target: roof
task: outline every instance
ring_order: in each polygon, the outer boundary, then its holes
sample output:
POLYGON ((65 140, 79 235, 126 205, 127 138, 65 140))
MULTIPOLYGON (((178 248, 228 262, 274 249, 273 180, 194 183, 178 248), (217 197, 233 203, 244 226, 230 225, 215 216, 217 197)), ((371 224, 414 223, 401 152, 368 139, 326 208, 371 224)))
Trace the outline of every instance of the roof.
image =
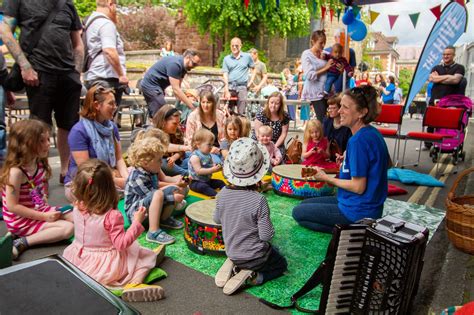
POLYGON ((375 44, 374 51, 385 51, 389 50, 394 49, 393 44, 399 43, 398 42, 398 38, 395 36, 385 36, 380 32, 372 32, 371 34, 374 42, 375 44))
POLYGON ((424 47, 414 46, 397 46, 397 48, 396 49, 400 56, 399 59, 402 60, 417 60, 420 58, 423 48, 424 47))

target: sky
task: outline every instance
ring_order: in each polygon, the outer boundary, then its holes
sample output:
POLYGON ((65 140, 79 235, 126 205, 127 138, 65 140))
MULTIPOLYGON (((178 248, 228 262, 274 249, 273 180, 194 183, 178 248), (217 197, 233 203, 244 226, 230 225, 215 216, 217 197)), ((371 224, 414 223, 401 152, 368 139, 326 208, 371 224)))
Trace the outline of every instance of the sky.
MULTIPOLYGON (((441 10, 450 0, 398 0, 398 2, 370 5, 370 9, 380 14, 373 24, 369 26, 369 31, 379 31, 388 36, 397 36, 399 41, 397 45, 423 46, 436 20, 430 9, 442 3, 441 10), (416 12, 420 13, 416 29, 413 28, 413 25, 408 15, 416 12), (392 30, 391 31, 388 19, 388 14, 399 16, 392 30)), ((466 5, 468 14, 468 23, 466 33, 461 36, 455 46, 465 43, 474 42, 474 0, 472 0, 466 5)))

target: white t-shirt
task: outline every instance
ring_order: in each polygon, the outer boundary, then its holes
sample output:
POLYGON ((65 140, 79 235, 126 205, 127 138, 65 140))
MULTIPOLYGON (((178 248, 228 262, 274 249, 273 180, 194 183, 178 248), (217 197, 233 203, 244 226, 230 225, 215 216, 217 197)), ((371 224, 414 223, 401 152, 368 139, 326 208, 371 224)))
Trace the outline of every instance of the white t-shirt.
MULTIPOLYGON (((126 74, 125 60, 124 45, 119 33, 118 32, 114 23, 109 18, 97 18, 88 26, 87 33, 87 47, 89 55, 92 59, 100 51, 104 48, 114 48, 118 51, 119 59, 123 73, 126 74)), ((89 81, 101 78, 118 78, 119 76, 115 71, 112 66, 107 60, 103 53, 100 53, 92 62, 90 67, 86 73, 84 79, 89 81)), ((105 15, 94 11, 89 18, 89 20, 99 15, 105 15)))

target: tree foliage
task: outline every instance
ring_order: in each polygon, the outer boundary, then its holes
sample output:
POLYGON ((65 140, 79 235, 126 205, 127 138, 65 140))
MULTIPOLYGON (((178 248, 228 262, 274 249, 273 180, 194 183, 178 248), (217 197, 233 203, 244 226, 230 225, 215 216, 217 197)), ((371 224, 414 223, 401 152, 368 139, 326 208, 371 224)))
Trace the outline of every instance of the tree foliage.
POLYGON ((407 95, 409 89, 412 81, 413 75, 413 71, 408 69, 401 69, 399 72, 399 86, 403 91, 403 95, 407 95))
POLYGON ((74 4, 78 13, 81 18, 83 18, 89 15, 94 11, 96 10, 96 1, 94 0, 74 0, 74 4))
POLYGON ((280 5, 278 9, 276 6, 276 0, 252 0, 246 10, 242 0, 188 0, 184 2, 184 12, 187 18, 190 23, 197 26, 199 31, 203 34, 209 32, 212 38, 221 37, 227 35, 231 37, 238 36, 247 40, 251 40, 255 39, 261 27, 265 29, 265 34, 273 35, 278 33, 280 37, 298 36, 307 35, 310 31, 309 27, 310 23, 310 14, 317 14, 319 5, 312 6, 310 1, 307 2, 302 0, 280 0, 280 5))

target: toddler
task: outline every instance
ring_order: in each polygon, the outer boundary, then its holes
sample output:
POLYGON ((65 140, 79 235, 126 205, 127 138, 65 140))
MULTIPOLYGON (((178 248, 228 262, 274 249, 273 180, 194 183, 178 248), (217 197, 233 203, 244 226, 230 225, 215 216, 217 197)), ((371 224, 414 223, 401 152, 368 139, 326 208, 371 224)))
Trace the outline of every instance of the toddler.
POLYGON ((272 133, 273 131, 271 127, 266 125, 262 125, 258 130, 258 142, 265 146, 269 154, 270 162, 269 172, 271 172, 272 167, 276 166, 281 164, 283 158, 281 152, 275 145, 271 140, 272 138, 272 133))
POLYGON ((307 124, 304 134, 303 143, 303 147, 302 156, 304 160, 302 164, 308 166, 318 166, 326 169, 333 168, 337 168, 337 164, 328 160, 330 156, 328 141, 324 136, 323 127, 319 120, 310 120, 307 124))
POLYGON ((243 127, 241 118, 237 116, 231 116, 226 120, 225 125, 225 138, 221 143, 221 153, 224 159, 227 157, 229 150, 230 145, 236 140, 241 137, 242 129, 243 127))
POLYGON ((214 214, 214 221, 222 226, 223 236, 226 247, 226 254, 228 258, 216 274, 215 282, 218 287, 223 287, 224 294, 230 295, 246 284, 258 285, 282 275, 287 268, 287 261, 270 242, 274 234, 274 230, 270 217, 270 211, 267 201, 263 195, 257 192, 257 184, 267 172, 270 164, 269 154, 264 146, 249 138, 240 138, 233 143, 228 156, 224 164, 224 175, 231 184, 221 190, 217 196, 216 210, 214 214))
POLYGON ((159 140, 155 138, 145 138, 133 143, 129 150, 129 160, 133 168, 127 180, 125 188, 125 208, 128 217, 132 220, 135 212, 141 207, 148 209, 149 219, 149 229, 146 236, 147 241, 162 244, 169 244, 174 243, 175 238, 164 231, 161 227, 172 229, 182 229, 183 223, 175 219, 171 215, 174 207, 181 209, 185 207, 184 196, 180 191, 179 187, 172 185, 166 185, 160 188, 159 178, 155 175, 160 174, 161 170, 162 156, 165 152, 165 148, 159 140))
MULTIPOLYGON (((327 72, 327 78, 325 84, 324 90, 326 94, 329 94, 333 85, 339 78, 345 70, 350 78, 353 73, 353 68, 349 64, 347 60, 343 55, 343 47, 340 43, 335 43, 332 47, 331 55, 325 55, 327 60, 332 59, 334 62, 327 72)), ((340 90, 335 92, 341 92, 340 90)))
POLYGON ((189 187, 194 191, 209 196, 213 197, 217 194, 216 189, 220 189, 226 185, 222 180, 216 179, 212 179, 211 175, 221 170, 221 164, 214 164, 210 153, 214 142, 214 135, 209 130, 201 129, 194 134, 192 144, 194 150, 189 161, 188 167, 191 180, 189 187))
POLYGON ((48 180, 52 174, 48 161, 50 142, 49 126, 39 120, 23 120, 15 123, 10 128, 8 145, 6 158, 0 174, 0 183, 2 190, 3 219, 9 232, 18 237, 13 243, 13 259, 17 259, 27 248, 34 245, 58 242, 70 238, 73 232, 72 213, 64 214, 56 207, 50 206, 47 201, 48 195, 48 180))
POLYGON ((78 166, 78 170, 73 182, 72 191, 76 200, 73 209, 75 237, 73 243, 64 250, 63 256, 69 261, 102 285, 112 288, 123 287, 122 299, 130 302, 141 301, 153 301, 163 298, 164 292, 160 286, 142 284, 148 273, 155 267, 157 255, 151 250, 140 247, 137 239, 144 230, 142 223, 146 216, 146 210, 143 206, 135 212, 133 222, 127 231, 123 230, 124 221, 121 213, 117 210, 118 196, 116 191, 111 170, 106 163, 97 159, 90 159, 78 166))

